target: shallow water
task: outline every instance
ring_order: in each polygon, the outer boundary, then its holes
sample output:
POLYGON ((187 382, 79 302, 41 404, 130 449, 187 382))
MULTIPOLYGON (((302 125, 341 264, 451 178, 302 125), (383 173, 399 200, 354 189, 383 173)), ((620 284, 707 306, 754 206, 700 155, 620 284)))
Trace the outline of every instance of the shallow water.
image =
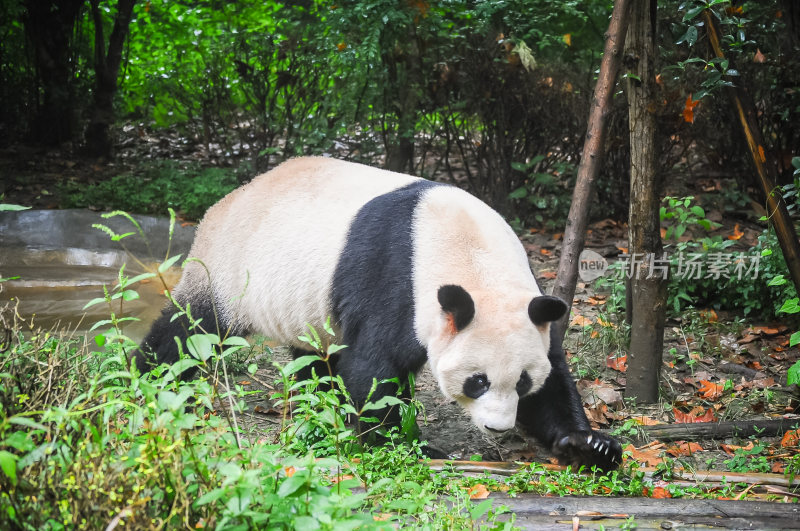
MULTIPOLYGON (((111 310, 106 304, 99 304, 84 310, 86 303, 95 298, 102 297, 104 284, 110 291, 116 284, 120 268, 125 264, 125 275, 131 277, 147 270, 154 271, 166 255, 169 238, 169 219, 146 216, 136 216, 148 241, 143 240, 138 234, 123 239, 125 249, 100 230, 93 228, 93 224, 104 224, 119 234, 137 230, 122 217, 103 219, 99 213, 80 210, 29 210, 20 212, 0 212, 0 278, 20 277, 0 284, 0 305, 19 302, 19 312, 23 318, 33 318, 36 326, 46 329, 70 330, 83 333, 99 320, 109 318, 111 310)), ((166 302, 163 283, 156 278, 136 285, 140 299, 123 303, 122 315, 139 318, 139 322, 127 323, 122 331, 137 341, 141 339, 166 302)), ((187 253, 194 234, 194 226, 176 226, 169 251, 170 255, 187 253)), ((180 277, 180 267, 173 267, 163 276, 168 287, 172 287, 180 277)), ((119 306, 115 304, 114 311, 119 314, 119 306)))

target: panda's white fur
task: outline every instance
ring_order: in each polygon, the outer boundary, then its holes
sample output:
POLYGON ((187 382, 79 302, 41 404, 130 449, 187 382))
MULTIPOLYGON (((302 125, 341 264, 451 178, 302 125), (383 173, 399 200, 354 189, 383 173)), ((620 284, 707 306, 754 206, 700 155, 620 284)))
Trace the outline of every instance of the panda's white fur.
MULTIPOLYGON (((528 316, 528 303, 540 293, 521 243, 500 215, 475 197, 455 187, 439 186, 424 190, 413 215, 413 296, 415 303, 414 329, 419 342, 426 348, 431 369, 445 395, 458 401, 471 415, 477 427, 502 432, 514 427, 519 397, 515 386, 525 370, 532 380, 531 393, 541 387, 550 371, 548 325, 536 327, 528 316), (436 298, 439 287, 449 284, 461 285, 475 301, 475 316, 466 328, 456 333, 436 298), (492 383, 488 391, 477 399, 465 397, 461 389, 466 378, 475 373, 485 373, 492 383)), ((210 275, 218 311, 224 321, 300 348, 304 345, 296 338, 305 332, 307 322, 319 330, 331 313, 331 281, 353 217, 370 199, 405 186, 420 179, 334 159, 309 157, 291 160, 228 195, 208 211, 200 225, 190 255, 203 263, 189 262, 174 294, 189 301, 203 295, 210 275)))
POLYGON ((203 263, 189 262, 175 291, 175 296, 192 300, 195 291, 206 285, 209 271, 219 311, 227 321, 294 346, 305 346, 296 338, 307 331, 306 322, 322 332, 322 325, 331 314, 330 296, 333 273, 345 243, 350 221, 369 199, 413 182, 416 178, 322 157, 308 157, 290 160, 236 190, 209 209, 201 222, 189 255, 203 263))

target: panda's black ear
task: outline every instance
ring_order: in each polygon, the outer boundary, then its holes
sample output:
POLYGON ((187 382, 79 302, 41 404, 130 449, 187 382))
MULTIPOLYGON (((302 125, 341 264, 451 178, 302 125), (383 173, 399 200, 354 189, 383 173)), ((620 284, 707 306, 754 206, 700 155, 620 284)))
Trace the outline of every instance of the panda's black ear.
POLYGON ((456 285, 444 285, 438 289, 438 300, 443 310, 452 317, 453 332, 459 332, 470 323, 474 316, 475 310, 473 301, 469 293, 460 286, 456 285))
POLYGON ((540 326, 559 319, 568 311, 568 305, 561 299, 557 297, 546 295, 542 295, 533 298, 529 304, 528 313, 531 320, 535 325, 540 326))

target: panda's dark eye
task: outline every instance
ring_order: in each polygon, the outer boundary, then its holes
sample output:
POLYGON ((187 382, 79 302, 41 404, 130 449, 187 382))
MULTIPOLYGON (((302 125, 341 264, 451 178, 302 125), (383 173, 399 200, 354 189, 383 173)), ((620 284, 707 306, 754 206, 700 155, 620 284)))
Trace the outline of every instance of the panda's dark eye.
POLYGON ((470 398, 476 399, 488 391, 490 383, 486 374, 480 373, 482 374, 476 374, 471 376, 466 379, 463 385, 463 391, 464 395, 470 398))
POLYGON ((532 386, 532 382, 530 377, 526 370, 521 373, 520 378, 516 385, 516 390, 519 396, 523 396, 529 392, 532 386))

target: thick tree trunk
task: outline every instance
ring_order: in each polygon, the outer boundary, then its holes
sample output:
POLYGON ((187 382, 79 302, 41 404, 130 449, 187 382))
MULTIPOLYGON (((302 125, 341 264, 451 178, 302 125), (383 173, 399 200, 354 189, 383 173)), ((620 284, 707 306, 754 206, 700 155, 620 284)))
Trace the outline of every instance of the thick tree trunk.
MULTIPOLYGON (((583 151, 577 174, 576 182, 566 226, 557 276, 553 294, 563 299, 571 306, 575 291, 579 263, 579 256, 583 248, 594 184, 604 147, 606 117, 610 110, 610 103, 616 81, 628 23, 629 0, 616 0, 606 37, 604 52, 594 93, 583 151)), ((559 334, 564 335, 569 321, 569 311, 563 318, 553 325, 559 334)))
POLYGON ((113 143, 110 134, 110 128, 114 120, 113 103, 117 88, 117 80, 122 59, 122 51, 128 32, 135 0, 119 0, 117 4, 117 12, 113 29, 109 39, 108 48, 106 52, 103 31, 102 19, 99 9, 99 0, 91 0, 91 4, 95 30, 95 65, 96 79, 93 105, 89 124, 86 133, 86 150, 88 154, 96 156, 111 156, 113 149, 113 143))
POLYGON ((84 0, 62 0, 58 1, 26 0, 26 16, 24 20, 25 30, 33 48, 37 72, 42 93, 42 100, 34 118, 31 132, 35 140, 41 144, 53 146, 73 140, 76 126, 76 118, 73 88, 73 74, 70 56, 72 34, 84 0))
POLYGON ((631 337, 626 378, 626 397, 636 397, 639 402, 652 403, 658 401, 659 377, 662 358, 668 264, 664 259, 660 231, 659 209, 661 197, 656 165, 654 98, 654 79, 655 34, 651 15, 655 13, 655 0, 642 0, 633 3, 626 44, 625 62, 629 67, 626 90, 628 98, 631 164, 630 169, 629 246, 630 297, 631 337))

